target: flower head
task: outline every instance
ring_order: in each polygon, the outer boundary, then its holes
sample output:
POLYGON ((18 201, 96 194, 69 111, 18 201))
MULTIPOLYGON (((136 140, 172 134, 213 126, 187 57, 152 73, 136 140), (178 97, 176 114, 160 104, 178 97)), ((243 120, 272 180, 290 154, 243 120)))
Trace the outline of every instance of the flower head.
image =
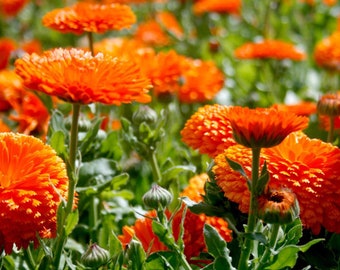
POLYGON ((82 2, 78 2, 72 6, 53 10, 54 11, 49 12, 43 17, 42 22, 45 26, 64 33, 69 32, 80 34, 87 32, 103 33, 109 30, 120 30, 124 28, 128 28, 137 21, 135 15, 129 6, 118 4, 99 4, 82 2))
POLYGON ((185 125, 181 132, 182 141, 194 149, 198 149, 201 154, 207 154, 212 157, 213 157, 220 153, 223 153, 224 149, 236 144, 232 134, 232 128, 230 124, 228 112, 228 107, 226 106, 216 104, 214 105, 206 105, 198 109, 185 124, 185 125))
POLYGON ((16 107, 20 106, 21 101, 26 92, 24 89, 21 77, 11 70, 10 70, 5 69, 0 71, 0 111, 6 111, 12 108, 16 108, 16 107))
POLYGON ((41 91, 49 95, 56 96, 63 100, 71 102, 87 104, 97 102, 119 105, 122 103, 129 103, 133 101, 142 102, 150 102, 150 96, 146 94, 151 86, 148 79, 143 77, 138 67, 135 63, 124 61, 99 53, 93 57, 90 52, 71 48, 73 49, 56 49, 44 52, 42 55, 32 54, 30 55, 26 54, 22 59, 18 59, 15 63, 17 73, 23 78, 25 86, 31 89, 41 91))
POLYGON ((42 238, 48 238, 55 237, 56 233, 56 214, 57 208, 62 198, 67 198, 68 182, 66 167, 62 160, 58 157, 53 149, 35 137, 20 134, 6 133, 0 133, 0 214, 1 218, 0 229, 0 239, 2 239, 0 249, 4 249, 7 254, 11 253, 14 244, 19 248, 26 248, 32 240, 37 247, 38 243, 37 234, 42 238))
POLYGON ((233 130, 234 140, 247 147, 254 148, 265 148, 272 147, 281 143, 285 138, 288 135, 292 132, 304 129, 308 126, 308 118, 294 114, 289 112, 279 111, 273 108, 261 108, 251 109, 244 107, 235 106, 228 109, 228 117, 233 130))
MULTIPOLYGON (((310 228, 314 234, 318 234, 320 230, 321 226, 332 232, 339 232, 338 221, 340 217, 340 207, 339 202, 340 188, 340 149, 330 144, 317 139, 311 139, 300 132, 293 132, 279 145, 272 148, 265 148, 261 157, 261 165, 266 159, 270 179, 268 185, 269 189, 274 190, 286 188, 292 191, 297 197, 300 207, 300 215, 302 222, 306 228, 310 228)), ((250 193, 244 178, 239 172, 233 171, 226 160, 226 157, 241 164, 250 178, 251 172, 251 160, 252 155, 250 149, 239 145, 230 147, 222 154, 218 155, 215 159, 215 165, 213 169, 216 177, 217 184, 221 187, 224 192, 226 197, 239 204, 240 210, 245 213, 249 211, 249 203, 250 193)))
POLYGON ((272 107, 280 111, 286 111, 294 113, 297 115, 302 116, 309 116, 316 113, 317 108, 317 104, 314 102, 313 102, 304 101, 299 103, 293 104, 274 104, 272 107))
POLYGON ((24 7, 28 2, 28 0, 0 0, 0 14, 7 16, 16 16, 24 7))
POLYGON ((340 50, 338 46, 338 45, 340 41, 340 32, 336 31, 331 35, 330 36, 325 38, 317 43, 314 50, 314 58, 317 64, 318 65, 325 68, 336 70, 340 70, 340 50))
POLYGON ((320 115, 326 115, 330 117, 339 116, 340 116, 340 94, 338 93, 336 94, 326 94, 322 96, 319 100, 317 104, 317 110, 320 115))
POLYGON ((195 2, 193 6, 193 10, 195 14, 200 14, 209 12, 226 13, 233 13, 238 14, 240 10, 241 6, 241 0, 231 0, 227 1, 213 0, 199 0, 195 2))
POLYGON ((288 59, 299 61, 305 59, 305 54, 299 50, 295 48, 293 44, 285 42, 278 40, 262 40, 264 41, 253 43, 247 43, 236 49, 234 54, 237 58, 244 59, 257 59, 255 58, 263 59, 270 58, 279 60, 288 59))

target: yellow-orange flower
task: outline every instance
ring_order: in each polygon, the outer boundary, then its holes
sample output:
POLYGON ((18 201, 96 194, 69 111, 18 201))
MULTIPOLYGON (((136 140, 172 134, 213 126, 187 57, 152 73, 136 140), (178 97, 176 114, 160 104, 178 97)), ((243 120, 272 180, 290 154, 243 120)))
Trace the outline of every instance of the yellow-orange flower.
MULTIPOLYGON (((266 160, 270 177, 268 188, 275 189, 287 188, 296 194, 300 207, 300 216, 303 223, 306 228, 310 228, 315 234, 319 233, 321 226, 332 232, 340 232, 338 221, 340 217, 340 206, 339 202, 340 188, 340 149, 336 147, 317 139, 311 139, 299 132, 294 132, 289 135, 281 144, 275 147, 264 149, 261 158, 261 165, 266 160)), ((251 153, 250 149, 237 145, 228 148, 225 153, 221 154, 215 158, 215 165, 213 169, 215 174, 217 183, 223 190, 227 198, 239 204, 240 210, 245 213, 248 212, 250 193, 245 180, 240 173, 232 170, 226 161, 226 157, 241 164, 250 178, 251 171, 251 153)))
POLYGON ((11 52, 15 50, 16 46, 15 42, 11 39, 7 38, 1 38, 0 41, 0 53, 1 51, 0 58, 0 70, 4 69, 8 66, 10 57, 11 56, 11 52))
POLYGON ((195 14, 207 13, 207 12, 228 13, 234 13, 238 14, 240 10, 241 6, 241 0, 230 0, 226 1, 214 0, 199 0, 195 2, 193 6, 193 10, 195 14))
POLYGON ((331 35, 330 36, 325 38, 317 43, 314 50, 314 58, 316 62, 319 66, 327 68, 336 70, 340 70, 340 49, 338 45, 340 41, 340 32, 336 31, 331 35))
POLYGON ((128 28, 137 21, 135 15, 129 6, 118 4, 99 4, 82 2, 78 2, 72 6, 56 9, 48 13, 42 18, 42 22, 45 26, 64 33, 69 32, 80 34, 87 32, 103 33, 109 30, 120 30, 124 28, 128 28))
POLYGON ((6 16, 16 16, 24 7, 27 4, 28 0, 0 0, 0 14, 2 14, 6 16))
POLYGON ((254 43, 250 42, 251 43, 246 43, 240 47, 236 49, 234 53, 237 58, 244 59, 270 58, 279 60, 288 59, 299 61, 304 60, 306 56, 305 53, 295 48, 293 44, 286 42, 278 40, 262 40, 264 41, 254 43))
POLYGON ((34 242, 35 246, 39 245, 37 234, 42 238, 50 238, 56 236, 56 214, 57 208, 62 198, 67 198, 68 181, 66 167, 62 160, 58 157, 53 149, 35 137, 19 134, 5 132, 0 134, 0 215, 1 219, 0 228, 0 249, 4 249, 7 254, 11 253, 14 244, 19 248, 26 248, 30 242, 34 242))
POLYGON ((232 128, 229 121, 228 111, 228 107, 226 106, 216 104, 214 105, 206 105, 198 109, 198 111, 189 118, 181 132, 182 141, 194 149, 198 149, 201 154, 207 154, 212 157, 216 156, 218 154, 223 153, 224 149, 236 144, 232 134, 232 128))
POLYGON ((99 53, 93 57, 90 52, 71 48, 73 49, 56 49, 44 52, 41 56, 36 54, 26 55, 21 59, 16 60, 15 64, 17 73, 23 78, 25 86, 31 89, 41 91, 49 95, 56 96, 63 100, 76 103, 87 104, 97 102, 119 105, 122 103, 129 103, 133 101, 144 102, 150 102, 150 97, 147 93, 151 86, 149 80, 142 75, 138 67, 135 63, 120 60, 120 59, 99 53))
POLYGON ((288 135, 292 132, 302 130, 308 126, 309 119, 303 116, 299 116, 291 112, 280 111, 274 108, 261 108, 251 109, 246 107, 234 106, 228 108, 228 117, 233 130, 233 134, 235 141, 247 147, 254 148, 265 148, 272 147, 281 143, 285 138, 288 135))
POLYGON ((274 104, 272 107, 280 111, 286 111, 294 113, 300 116, 309 116, 316 113, 317 105, 315 102, 312 102, 305 101, 295 104, 274 104))
POLYGON ((186 58, 183 64, 183 69, 181 77, 182 82, 183 82, 178 91, 178 97, 180 101, 184 103, 203 102, 207 101, 212 100, 215 96, 222 88, 224 84, 224 75, 216 66, 212 61, 204 61, 197 59, 186 58))

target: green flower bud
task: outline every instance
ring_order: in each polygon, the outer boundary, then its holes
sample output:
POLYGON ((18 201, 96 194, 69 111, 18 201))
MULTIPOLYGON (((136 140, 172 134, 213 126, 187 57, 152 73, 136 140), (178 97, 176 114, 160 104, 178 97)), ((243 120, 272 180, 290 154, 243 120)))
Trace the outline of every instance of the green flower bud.
POLYGON ((171 202, 173 198, 172 194, 167 190, 161 187, 156 184, 153 184, 151 189, 147 192, 144 194, 143 198, 142 198, 145 205, 150 208, 155 209, 157 210, 166 208, 171 202))
POLYGON ((299 215, 300 210, 298 202, 296 198, 295 194, 290 191, 286 190, 270 190, 266 192, 258 198, 258 217, 267 223, 276 224, 286 224, 290 223, 296 219, 299 215))
POLYGON ((157 114, 154 110, 147 106, 143 105, 142 104, 134 114, 133 113, 132 119, 133 123, 137 125, 138 126, 142 123, 144 122, 151 125, 157 122, 157 118, 158 118, 157 114))
POLYGON ((89 247, 85 253, 83 254, 81 258, 81 262, 84 266, 93 268, 97 268, 103 265, 107 264, 110 258, 110 254, 107 250, 102 248, 95 243, 94 243, 89 246, 89 247))

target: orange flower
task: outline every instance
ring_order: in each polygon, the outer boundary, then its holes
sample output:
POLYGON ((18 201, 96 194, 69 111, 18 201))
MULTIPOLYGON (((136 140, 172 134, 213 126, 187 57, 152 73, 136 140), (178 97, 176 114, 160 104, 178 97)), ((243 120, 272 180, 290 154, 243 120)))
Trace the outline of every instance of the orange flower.
POLYGON ((232 135, 232 128, 229 121, 228 111, 228 107, 226 106, 216 104, 214 105, 207 105, 201 108, 194 114, 191 117, 186 123, 181 132, 182 140, 184 142, 194 149, 198 149, 201 154, 207 154, 212 157, 213 157, 220 153, 223 153, 224 149, 236 144, 236 143, 232 135))
POLYGON ((16 16, 24 7, 27 4, 28 0, 0 0, 0 14, 2 14, 6 16, 16 16))
MULTIPOLYGON (((330 117, 325 115, 319 115, 318 118, 318 120, 320 124, 320 128, 328 132, 330 129, 330 117)), ((340 131, 340 116, 336 116, 335 118, 334 116, 334 129, 337 133, 338 132, 340 131)))
POLYGON ((340 70, 340 49, 338 45, 340 41, 340 32, 336 31, 330 36, 318 42, 315 47, 314 52, 314 58, 316 62, 319 66, 331 69, 340 70))
POLYGON ((293 44, 277 40, 265 40, 255 43, 247 43, 236 49, 234 53, 237 58, 244 59, 254 59, 258 58, 263 59, 270 58, 279 60, 288 59, 299 61, 305 59, 305 54, 294 47, 293 44))
POLYGON ((39 245, 37 234, 42 238, 51 238, 56 236, 56 211, 61 199, 67 197, 68 181, 66 167, 62 160, 58 157, 53 149, 49 146, 44 144, 37 138, 20 134, 10 133, 0 133, 0 214, 1 218, 0 229, 0 249, 4 249, 7 254, 11 254, 14 243, 19 248, 27 248, 28 244, 33 240, 35 246, 39 245))
POLYGON ((272 147, 279 144, 284 140, 286 136, 295 131, 301 130, 307 127, 309 121, 307 117, 299 116, 291 112, 279 111, 273 108, 261 108, 251 109, 244 107, 235 106, 228 109, 228 117, 233 130, 233 134, 235 141, 247 147, 254 148, 265 148, 272 147))
MULTIPOLYGON (((317 139, 311 139, 301 133, 291 133, 279 146, 264 149, 261 159, 263 165, 264 158, 267 161, 268 171, 270 175, 269 188, 275 189, 287 188, 296 194, 300 207, 300 216, 302 221, 306 228, 310 228, 315 234, 319 233, 321 226, 325 227, 328 231, 339 233, 340 231, 338 224, 340 217, 340 207, 339 203, 340 187, 340 163, 340 149, 336 147, 317 139)), ((226 157, 241 164, 250 178, 251 171, 251 153, 250 149, 237 145, 228 148, 223 155, 221 154, 215 158, 215 165, 213 169, 215 174, 217 183, 225 193, 226 197, 239 204, 240 210, 245 213, 248 212, 250 194, 245 180, 240 173, 232 170, 226 161, 226 157)))
POLYGON ((11 55, 12 51, 14 51, 16 47, 16 45, 14 41, 8 38, 1 38, 0 41, 0 53, 1 51, 0 58, 0 70, 7 68, 11 55))
POLYGON ((27 54, 21 59, 15 61, 16 71, 23 79, 26 87, 40 91, 50 95, 56 96, 63 100, 86 104, 97 102, 119 105, 122 103, 129 103, 133 101, 144 102, 150 102, 150 97, 147 93, 150 86, 148 79, 142 76, 140 71, 136 64, 132 62, 122 61, 113 57, 99 53, 93 57, 90 52, 71 48, 73 49, 56 49, 44 52, 41 56, 35 54, 29 55, 27 54))
POLYGON ((45 15, 42 19, 43 26, 45 26, 64 33, 69 32, 80 34, 87 32, 103 33, 109 30, 120 30, 124 28, 128 28, 137 21, 135 15, 129 6, 118 4, 107 4, 109 5, 82 2, 78 2, 72 6, 53 10, 45 15))
POLYGON ((216 66, 212 61, 203 61, 199 59, 193 59, 187 58, 183 66, 183 70, 181 78, 183 82, 179 90, 178 95, 180 101, 185 103, 202 102, 208 101, 213 99, 217 93, 221 90, 224 84, 224 75, 216 66))
POLYGON ((340 116, 340 94, 338 93, 334 93, 336 94, 324 94, 319 100, 317 104, 317 110, 320 115, 326 115, 332 117, 336 116, 340 116))
POLYGON ((175 37, 179 39, 183 37, 183 29, 179 24, 175 16, 169 12, 164 11, 158 12, 155 16, 155 18, 139 24, 134 36, 136 40, 138 40, 151 46, 163 46, 169 44, 171 41, 170 37, 166 31, 168 31, 174 35, 175 37))
POLYGON ((0 73, 0 111, 6 111, 14 107, 16 107, 20 106, 21 101, 26 92, 24 89, 21 77, 17 75, 14 71, 10 70, 1 70, 0 73))
POLYGON ((194 13, 196 14, 200 14, 208 12, 229 13, 233 13, 238 14, 240 10, 241 6, 241 0, 230 0, 226 1, 214 0, 197 0, 199 1, 195 1, 193 8, 194 13))
POLYGON ((317 106, 315 102, 312 102, 305 101, 295 104, 274 104, 272 107, 280 111, 285 111, 295 113, 296 115, 303 116, 309 116, 316 113, 317 106))

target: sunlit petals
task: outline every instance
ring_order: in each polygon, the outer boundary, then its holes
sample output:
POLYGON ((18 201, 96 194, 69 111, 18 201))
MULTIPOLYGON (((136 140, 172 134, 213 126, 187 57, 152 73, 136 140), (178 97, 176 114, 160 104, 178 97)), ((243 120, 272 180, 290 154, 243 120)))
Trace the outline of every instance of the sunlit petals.
POLYGON ((336 31, 331 35, 330 36, 325 38, 317 43, 314 50, 314 58, 316 62, 319 66, 331 69, 340 70, 340 49, 338 45, 340 41, 340 32, 336 31))
POLYGON ((209 12, 226 13, 239 13, 241 6, 241 0, 230 0, 226 1, 214 0, 197 0, 199 1, 195 1, 193 8, 194 13, 196 14, 200 14, 209 12))

